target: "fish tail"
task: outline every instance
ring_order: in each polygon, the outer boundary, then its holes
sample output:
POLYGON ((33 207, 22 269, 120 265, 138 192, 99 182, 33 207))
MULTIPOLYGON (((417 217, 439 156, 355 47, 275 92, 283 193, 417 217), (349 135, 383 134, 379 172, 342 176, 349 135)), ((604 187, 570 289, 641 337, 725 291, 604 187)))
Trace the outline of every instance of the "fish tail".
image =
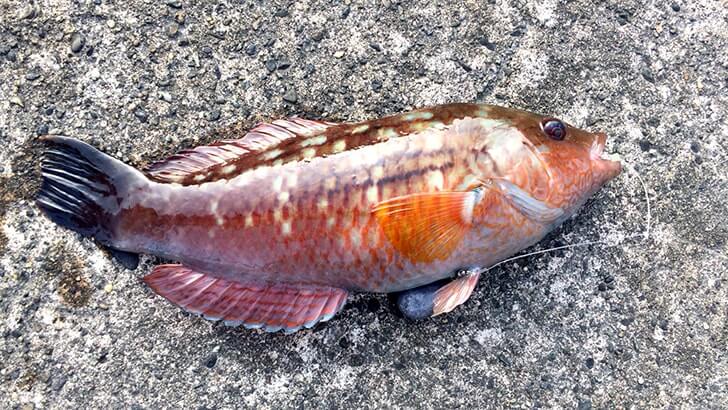
POLYGON ((114 241, 114 219, 118 212, 123 198, 132 186, 146 182, 146 177, 134 168, 119 161, 78 140, 60 136, 47 136, 42 138, 51 146, 45 153, 42 163, 42 184, 36 199, 37 205, 52 221, 59 225, 77 232, 84 236, 91 237, 106 245, 112 246, 114 241))

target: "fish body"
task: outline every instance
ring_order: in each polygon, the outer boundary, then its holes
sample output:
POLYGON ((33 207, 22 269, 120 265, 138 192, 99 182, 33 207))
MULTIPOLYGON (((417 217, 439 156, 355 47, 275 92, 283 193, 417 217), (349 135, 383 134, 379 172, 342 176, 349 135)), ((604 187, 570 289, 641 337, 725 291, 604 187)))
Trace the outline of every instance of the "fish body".
MULTIPOLYGON (((125 165, 76 140, 59 137, 47 138, 54 145, 44 165, 44 183, 38 202, 51 219, 122 252, 153 254, 178 261, 180 265, 164 265, 144 279, 159 293, 187 309, 213 319, 267 329, 293 331, 331 317, 341 306, 349 291, 389 293, 417 289, 465 270, 490 266, 537 241, 575 212, 593 192, 620 172, 619 163, 601 158, 606 136, 579 130, 554 119, 521 111, 476 104, 450 104, 353 124, 335 124, 293 118, 260 125, 238 140, 228 140, 182 152, 141 172, 125 165)), ((443 313, 466 300, 478 279, 473 275, 448 282, 431 295, 434 313, 443 313)))

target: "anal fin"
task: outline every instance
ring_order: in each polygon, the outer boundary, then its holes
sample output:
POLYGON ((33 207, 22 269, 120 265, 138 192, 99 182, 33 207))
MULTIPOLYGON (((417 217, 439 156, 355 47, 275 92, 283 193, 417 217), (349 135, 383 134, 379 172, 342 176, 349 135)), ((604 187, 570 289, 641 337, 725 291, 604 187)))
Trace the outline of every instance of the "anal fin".
POLYGON ((281 330, 291 333, 303 328, 310 328, 320 321, 326 321, 333 317, 343 306, 348 295, 345 289, 317 285, 277 283, 244 283, 217 278, 204 273, 197 272, 182 265, 159 265, 143 279, 153 290, 173 303, 192 313, 201 315, 207 319, 215 321, 222 320, 225 324, 233 326, 242 325, 248 328, 259 328, 269 332, 281 330))

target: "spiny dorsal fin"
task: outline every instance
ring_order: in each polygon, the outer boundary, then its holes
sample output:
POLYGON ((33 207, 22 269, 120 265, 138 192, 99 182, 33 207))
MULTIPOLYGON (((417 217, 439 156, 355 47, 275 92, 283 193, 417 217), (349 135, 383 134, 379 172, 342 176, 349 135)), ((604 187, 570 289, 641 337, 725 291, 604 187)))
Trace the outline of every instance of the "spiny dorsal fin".
POLYGON ((183 151, 165 160, 153 164, 146 169, 148 176, 158 182, 172 182, 184 185, 200 184, 221 179, 230 179, 246 171, 262 166, 268 166, 332 155, 432 128, 442 129, 453 123, 456 119, 483 115, 484 106, 472 104, 448 104, 356 123, 341 124, 293 118, 258 125, 240 139, 224 140, 209 145, 183 151))
MULTIPOLYGON (((156 182, 177 183, 184 185, 196 184, 234 177, 244 171, 262 165, 273 164, 284 152, 289 157, 298 154, 290 149, 285 151, 280 148, 289 141, 313 137, 335 124, 296 118, 292 118, 285 120, 277 120, 270 123, 260 123, 239 139, 218 141, 210 145, 197 147, 183 151, 164 160, 152 164, 144 170, 156 182)), ((301 146, 298 151, 305 149, 301 146)))

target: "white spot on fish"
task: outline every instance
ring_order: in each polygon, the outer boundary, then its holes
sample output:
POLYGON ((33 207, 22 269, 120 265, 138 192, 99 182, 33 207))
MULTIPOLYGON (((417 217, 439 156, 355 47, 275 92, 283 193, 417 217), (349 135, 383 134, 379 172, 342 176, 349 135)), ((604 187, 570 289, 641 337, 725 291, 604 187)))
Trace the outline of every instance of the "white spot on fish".
POLYGON ((350 231, 350 235, 351 245, 356 248, 362 247, 361 246, 361 240, 362 240, 360 231, 357 229, 353 229, 350 231))
POLYGON ((327 139, 326 135, 319 135, 307 139, 302 141, 300 145, 303 147, 316 146, 324 144, 327 140, 327 139))
POLYGON ((290 196, 289 192, 285 191, 281 192, 280 192, 278 196, 278 200, 283 203, 287 202, 289 200, 290 196))
POLYGON ((433 117, 433 113, 428 111, 422 111, 418 112, 413 112, 405 114, 402 115, 402 120, 407 121, 424 120, 428 120, 432 118, 433 117))
POLYGON ((441 149, 443 145, 443 139, 437 133, 432 135, 428 135, 424 138, 425 140, 425 147, 424 147, 426 151, 436 151, 441 149))
POLYGON ((374 185, 368 188, 366 193, 367 201, 371 204, 375 204, 379 202, 379 197, 378 186, 374 185))
POLYGON ((275 223, 276 222, 280 222, 282 219, 282 211, 280 208, 276 208, 278 209, 275 209, 273 215, 275 223))
POLYGON ((236 165, 232 164, 231 164, 222 168, 221 173, 227 175, 225 174, 229 174, 235 171, 236 169, 236 165))
POLYGON ((254 226, 253 215, 251 214, 247 214, 245 218, 245 227, 250 227, 254 226))
POLYGON ((320 198, 317 204, 317 206, 321 209, 326 209, 328 206, 328 202, 327 198, 320 198))
POLYGON ((263 154, 262 157, 265 160, 271 160, 276 158, 281 155, 283 151, 279 149, 274 149, 263 154))
POLYGON ((301 154, 304 159, 310 159, 315 157, 316 153, 316 149, 312 148, 307 148, 303 150, 302 150, 301 154))
POLYGON ((507 123, 501 120, 490 119, 486 118, 478 118, 478 120, 477 125, 481 127, 489 129, 493 128, 504 127, 508 127, 507 123))
POLYGON ((195 176, 194 179, 195 182, 200 182, 202 181, 207 177, 203 174, 199 174, 195 176))
POLYGON ((444 177, 442 172, 438 170, 428 173, 427 179, 427 183, 430 189, 441 190, 444 188, 444 177))
POLYGON ((374 166, 376 167, 372 168, 371 174, 371 178, 374 183, 375 183, 384 176, 384 168, 381 166, 374 166))
POLYGON ((291 172, 287 174, 286 179, 286 186, 289 188, 295 188, 297 184, 298 180, 298 174, 294 172, 291 172))
POLYGON ((352 130, 352 134, 357 134, 365 132, 369 129, 369 125, 365 124, 363 124, 356 127, 352 130))
POLYGON ((279 175, 275 177, 273 181, 272 188, 275 192, 277 192, 281 191, 283 182, 283 177, 280 175, 279 175))
POLYGON ((334 216, 330 216, 332 217, 327 218, 327 228, 331 228, 335 225, 336 219, 334 216))
POLYGON ((287 236, 291 234, 291 225, 290 221, 283 221, 281 225, 281 231, 284 236, 287 236))
POLYGON ((398 136, 398 134, 394 128, 390 128, 386 127, 387 128, 382 128, 378 130, 377 134, 379 139, 382 140, 386 140, 390 138, 393 138, 398 136))
POLYGON ((393 197, 393 189, 391 185, 392 184, 385 184, 382 188, 382 200, 386 200, 393 197))
POLYGON ((541 145, 536 146, 536 151, 540 153, 546 153, 550 152, 550 148, 546 145, 545 144, 541 144, 541 145))
POLYGON ((332 149, 332 153, 338 153, 344 151, 346 148, 346 140, 342 139, 340 139, 333 144, 332 149))
POLYGON ((218 226, 222 226, 224 223, 224 218, 218 215, 215 216, 216 222, 216 223, 218 226))
POLYGON ((439 121, 432 121, 428 123, 430 128, 441 130, 446 128, 446 126, 443 122, 439 121))

